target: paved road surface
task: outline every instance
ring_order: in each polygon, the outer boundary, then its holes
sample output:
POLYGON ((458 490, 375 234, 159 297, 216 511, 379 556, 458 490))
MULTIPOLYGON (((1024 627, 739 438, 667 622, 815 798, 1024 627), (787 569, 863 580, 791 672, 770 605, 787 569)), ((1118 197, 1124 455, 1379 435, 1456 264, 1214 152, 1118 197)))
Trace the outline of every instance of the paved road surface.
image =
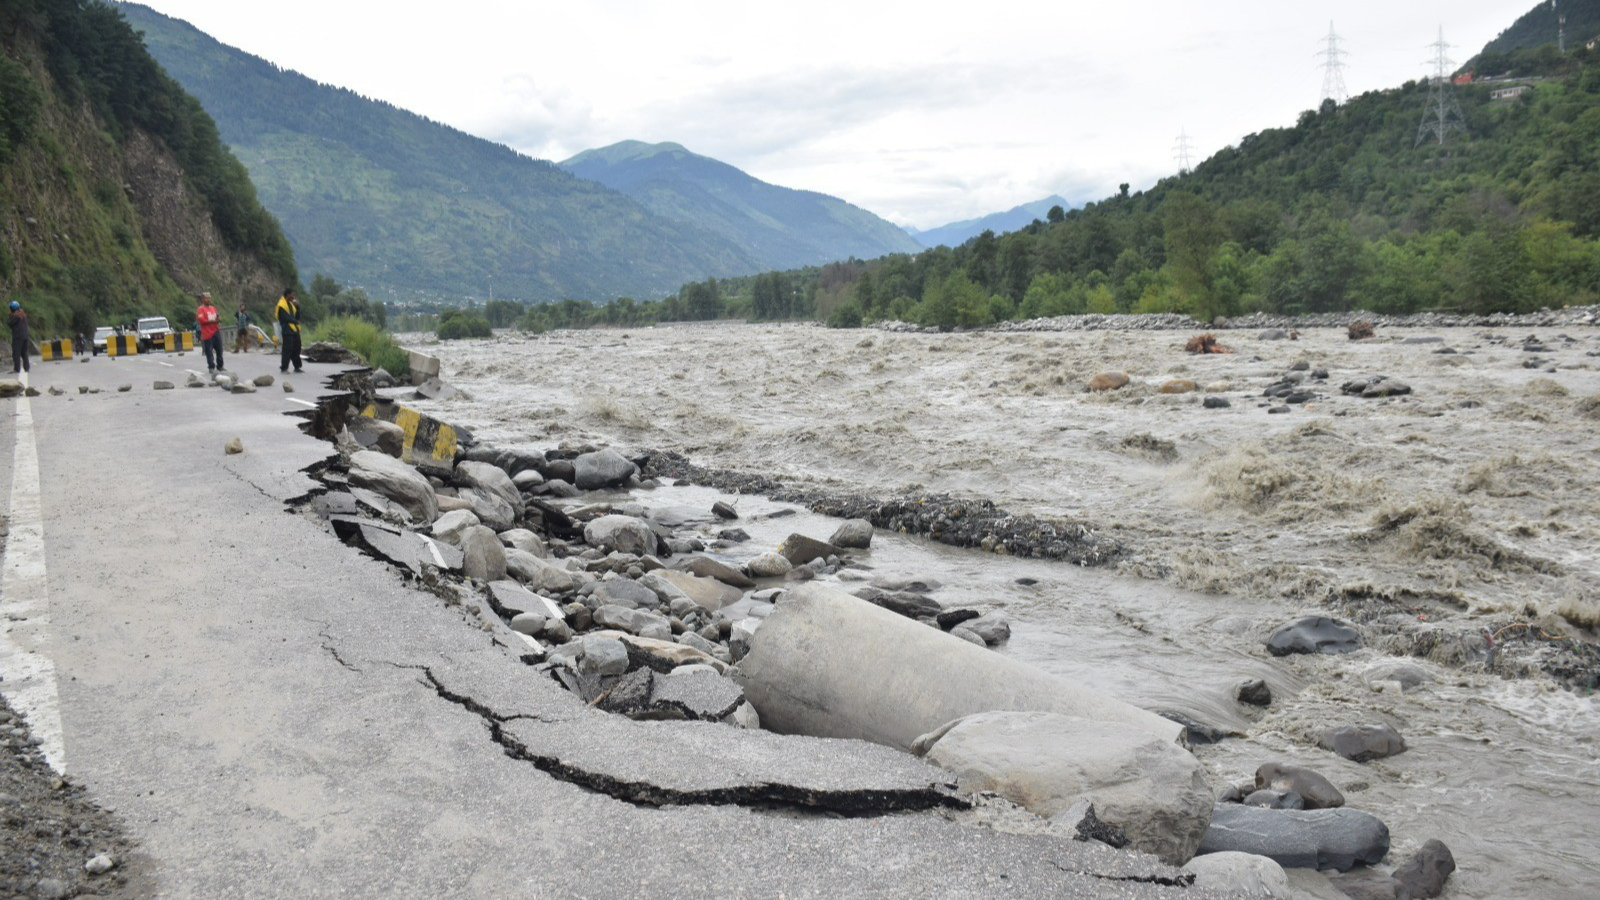
MULTIPOLYGON (((1200 897, 1201 892, 1146 883, 1173 870, 1087 845, 989 830, 937 812, 836 816, 746 805, 736 787, 772 766, 775 737, 716 725, 660 727, 615 718, 589 729, 590 713, 523 663, 500 631, 402 580, 392 569, 342 546, 315 517, 286 511, 285 502, 315 486, 300 471, 328 454, 329 446, 301 435, 286 414, 305 409, 335 366, 310 364, 289 395, 276 384, 250 396, 183 387, 186 367, 204 367, 200 353, 34 364, 32 384, 65 387, 68 395, 0 401, 0 509, 10 520, 0 612, 0 688, 29 714, 53 759, 123 819, 144 850, 155 896, 178 898, 716 897, 1200 897), (605 784, 650 785, 649 779, 687 781, 704 788, 660 808, 613 798, 605 784), (237 435, 246 452, 225 456, 223 443, 237 435), (172 380, 177 390, 154 392, 156 379, 172 380)), ((825 793, 905 776, 874 753, 793 740, 778 750, 802 760, 786 789, 825 793)), ((273 355, 227 356, 243 377, 277 373, 273 355)))

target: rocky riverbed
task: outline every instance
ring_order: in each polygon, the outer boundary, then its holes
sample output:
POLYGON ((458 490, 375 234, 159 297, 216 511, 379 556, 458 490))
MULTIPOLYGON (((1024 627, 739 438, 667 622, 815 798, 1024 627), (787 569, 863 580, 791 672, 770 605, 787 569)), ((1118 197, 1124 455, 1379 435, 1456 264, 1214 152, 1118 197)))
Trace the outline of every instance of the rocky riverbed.
MULTIPOLYGON (((701 488, 663 487, 680 501, 735 503, 741 512, 793 509, 750 490, 823 512, 867 517, 881 528, 866 562, 877 579, 932 582, 943 607, 1005 610, 1014 631, 1000 651, 1146 706, 1175 712, 1234 736, 1197 750, 1219 792, 1273 762, 1315 767, 1388 824, 1395 840, 1390 865, 1441 836, 1459 860, 1446 895, 1486 898, 1536 888, 1541 897, 1592 895, 1597 876, 1574 849, 1600 785, 1595 769, 1596 476, 1600 346, 1591 311, 1563 311, 1501 325, 1376 321, 1376 337, 1351 342, 1344 327, 1264 321, 1214 332, 1228 354, 1188 355, 1185 329, 933 334, 775 326, 717 326, 523 336, 430 347, 461 394, 415 404, 498 444, 577 449, 611 444, 701 488), (1300 614, 1341 616, 1361 633, 1361 648, 1350 654, 1270 657, 1266 637, 1300 614), (1400 755, 1358 763, 1318 747, 1333 727, 1393 726, 1409 746, 1400 755), (1241 702, 1235 688, 1258 677, 1271 689, 1267 707, 1241 702), (1343 386, 1380 377, 1410 390, 1364 396, 1343 386), (1100 372, 1127 373, 1125 387, 1092 393, 1087 384, 1100 372), (1192 382, 1193 390, 1166 394, 1168 382, 1192 382), (1063 551, 1092 545, 1089 559, 1063 551)), ((825 536, 839 522, 806 512, 778 527, 749 528, 771 548, 791 529, 825 536)), ((852 586, 848 566, 821 579, 852 586)))

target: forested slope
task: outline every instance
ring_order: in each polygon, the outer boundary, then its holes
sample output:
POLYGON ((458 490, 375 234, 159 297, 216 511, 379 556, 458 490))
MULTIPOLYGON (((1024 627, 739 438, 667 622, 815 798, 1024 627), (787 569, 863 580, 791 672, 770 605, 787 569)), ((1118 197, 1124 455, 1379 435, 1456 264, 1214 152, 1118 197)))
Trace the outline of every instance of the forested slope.
POLYGON ((211 289, 218 297, 265 305, 296 278, 295 260, 275 220, 260 206, 243 166, 222 146, 213 123, 198 103, 160 69, 116 10, 97 0, 6 0, 0 7, 0 290, 28 305, 35 338, 66 336, 143 315, 193 316, 193 292, 211 289))
POLYGON ((657 215, 621 193, 577 177, 546 161, 536 160, 390 105, 315 81, 218 42, 189 25, 136 4, 120 4, 158 60, 206 106, 222 128, 222 136, 248 168, 266 206, 281 219, 302 265, 391 296, 468 297, 492 294, 532 300, 665 294, 684 279, 760 270, 755 256, 712 231, 657 215))

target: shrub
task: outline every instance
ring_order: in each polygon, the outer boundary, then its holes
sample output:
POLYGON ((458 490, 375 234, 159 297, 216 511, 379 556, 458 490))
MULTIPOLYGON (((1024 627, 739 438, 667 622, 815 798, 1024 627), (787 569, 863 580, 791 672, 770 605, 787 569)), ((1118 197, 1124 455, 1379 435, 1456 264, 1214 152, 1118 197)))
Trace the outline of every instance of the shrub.
POLYGON ((440 314, 437 336, 442 340, 469 338, 486 338, 492 336, 492 328, 486 319, 474 313, 469 313, 456 310, 446 310, 440 314))
POLYGON ((310 341, 332 341, 342 344, 373 368, 382 368, 399 378, 409 375, 409 354, 396 343, 391 335, 369 322, 353 316, 340 316, 323 319, 311 330, 310 341))
POLYGON ((858 328, 862 326, 863 322, 862 312, 854 301, 850 301, 837 306, 828 317, 826 325, 831 328, 858 328))

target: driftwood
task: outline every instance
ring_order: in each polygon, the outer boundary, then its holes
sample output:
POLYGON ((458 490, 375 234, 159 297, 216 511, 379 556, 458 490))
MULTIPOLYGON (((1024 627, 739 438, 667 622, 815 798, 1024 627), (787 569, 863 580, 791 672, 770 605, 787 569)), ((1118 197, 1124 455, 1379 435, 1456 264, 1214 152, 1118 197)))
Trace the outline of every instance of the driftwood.
POLYGON ((1350 340, 1358 340, 1374 336, 1374 327, 1372 323, 1364 320, 1359 320, 1350 323, 1348 327, 1348 336, 1350 340))
POLYGON ((1192 354, 1226 354, 1234 352, 1221 345, 1213 333, 1209 333, 1193 336, 1187 341, 1185 349, 1192 354))

